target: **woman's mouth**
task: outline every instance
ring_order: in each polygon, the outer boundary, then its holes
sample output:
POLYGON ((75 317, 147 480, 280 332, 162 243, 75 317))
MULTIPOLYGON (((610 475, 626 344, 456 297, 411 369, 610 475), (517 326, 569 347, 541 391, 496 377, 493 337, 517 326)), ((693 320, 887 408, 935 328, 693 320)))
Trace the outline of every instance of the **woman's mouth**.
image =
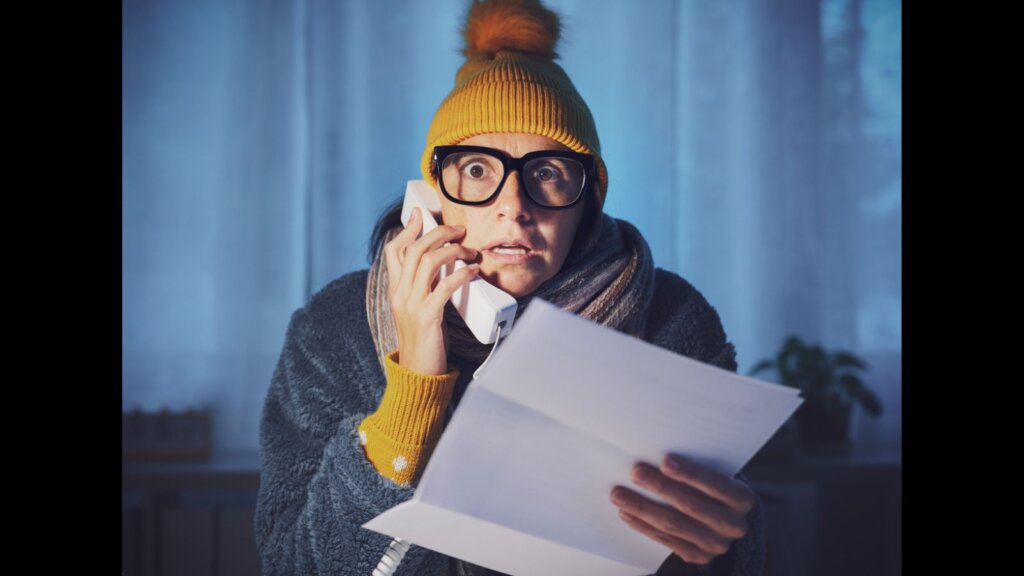
POLYGON ((520 263, 525 261, 532 257, 537 255, 530 245, 521 241, 507 241, 495 243, 485 249, 484 253, 488 256, 499 262, 510 263, 520 263))
POLYGON ((496 254, 509 255, 526 255, 529 251, 528 249, 522 246, 507 246, 503 245, 492 248, 491 251, 496 254))

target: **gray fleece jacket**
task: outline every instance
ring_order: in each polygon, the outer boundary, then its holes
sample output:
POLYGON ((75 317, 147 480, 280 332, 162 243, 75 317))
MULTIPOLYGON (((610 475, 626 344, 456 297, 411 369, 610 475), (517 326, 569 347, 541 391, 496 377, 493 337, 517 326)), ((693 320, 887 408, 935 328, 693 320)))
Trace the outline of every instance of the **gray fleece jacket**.
MULTIPOLYGON (((370 334, 365 305, 366 270, 348 274, 331 282, 292 315, 280 357, 266 399, 260 427, 262 470, 255 520, 255 535, 264 575, 370 575, 392 539, 361 528, 363 523, 412 496, 415 487, 398 485, 378 473, 364 455, 356 430, 363 418, 376 410, 387 384, 370 334)), ((735 348, 727 340, 716 312, 693 286, 673 273, 658 269, 645 341, 735 372, 735 348)), ((719 574, 735 576, 761 575, 764 559, 764 527, 761 501, 748 513, 748 535, 734 543, 729 552, 711 562, 709 571, 686 565, 673 555, 656 574, 719 574)), ((457 573, 455 559, 412 545, 395 574, 440 576, 457 573)), ((473 366, 455 361, 462 371, 450 402, 456 406, 471 377, 473 366)))

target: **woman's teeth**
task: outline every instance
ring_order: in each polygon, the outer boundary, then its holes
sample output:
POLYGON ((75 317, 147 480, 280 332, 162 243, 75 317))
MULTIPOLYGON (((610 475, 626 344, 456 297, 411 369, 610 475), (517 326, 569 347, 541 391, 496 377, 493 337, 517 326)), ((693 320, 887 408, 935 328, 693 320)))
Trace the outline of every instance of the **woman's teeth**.
POLYGON ((525 254, 527 253, 527 249, 521 246, 511 247, 502 246, 498 246, 491 249, 494 253, 501 254, 514 255, 525 254))

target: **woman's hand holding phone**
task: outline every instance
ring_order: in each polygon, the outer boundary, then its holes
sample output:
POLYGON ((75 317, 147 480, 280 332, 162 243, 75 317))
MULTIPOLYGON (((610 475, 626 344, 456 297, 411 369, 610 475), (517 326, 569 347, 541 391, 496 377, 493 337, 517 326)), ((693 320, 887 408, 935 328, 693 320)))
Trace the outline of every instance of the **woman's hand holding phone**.
POLYGON ((441 267, 457 259, 469 262, 478 258, 479 251, 454 243, 465 236, 465 227, 441 225, 418 239, 423 223, 423 214, 416 208, 405 229, 386 244, 384 251, 387 264, 389 281, 388 296, 396 327, 399 349, 399 366, 423 374, 443 374, 447 372, 447 352, 443 325, 445 305, 457 289, 474 278, 479 270, 479 264, 470 264, 455 271, 438 282, 438 277, 441 267))

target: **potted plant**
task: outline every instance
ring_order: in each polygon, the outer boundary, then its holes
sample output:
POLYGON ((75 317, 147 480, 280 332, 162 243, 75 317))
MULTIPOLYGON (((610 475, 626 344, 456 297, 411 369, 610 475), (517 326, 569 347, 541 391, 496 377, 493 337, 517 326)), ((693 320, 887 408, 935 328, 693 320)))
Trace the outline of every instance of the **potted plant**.
POLYGON ((800 436, 804 443, 822 446, 849 447, 849 428, 851 411, 854 404, 859 404, 873 417, 878 417, 883 409, 878 396, 863 384, 857 373, 867 370, 866 363, 851 353, 843 351, 828 352, 818 345, 805 345, 795 334, 786 339, 781 349, 774 359, 765 359, 756 364, 748 373, 752 376, 769 369, 775 369, 782 384, 799 389, 805 402, 797 411, 795 416, 800 430, 800 436))

